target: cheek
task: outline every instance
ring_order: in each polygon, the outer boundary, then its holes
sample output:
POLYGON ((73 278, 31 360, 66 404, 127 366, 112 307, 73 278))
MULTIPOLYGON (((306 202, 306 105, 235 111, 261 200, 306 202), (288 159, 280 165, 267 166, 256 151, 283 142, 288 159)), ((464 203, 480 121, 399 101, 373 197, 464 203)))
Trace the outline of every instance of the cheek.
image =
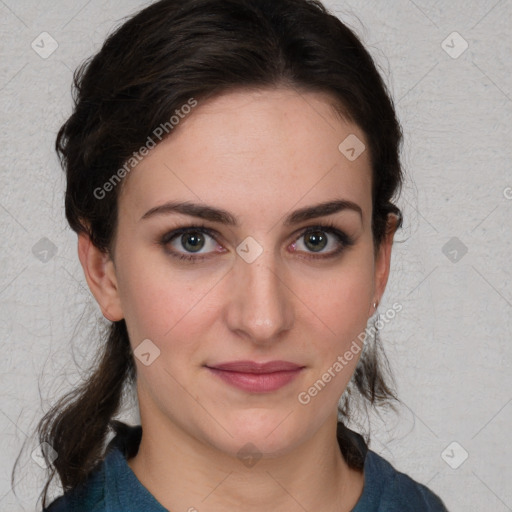
MULTIPOLYGON (((222 308, 222 299, 231 295, 225 289, 229 276, 222 280, 223 272, 214 271, 210 268, 177 270, 172 263, 159 256, 144 251, 120 252, 117 271, 121 303, 132 345, 136 346, 143 340, 149 338, 156 344, 163 347, 172 339, 187 339, 185 350, 193 350, 194 340, 200 339, 200 335, 214 323, 222 308)), ((361 239, 358 249, 350 253, 340 265, 324 272, 291 272, 291 288, 300 300, 296 303, 297 323, 306 322, 302 327, 311 332, 311 338, 318 340, 318 353, 343 353, 345 348, 366 326, 369 306, 373 295, 373 262, 371 244, 361 239)))
POLYGON ((365 273, 353 271, 339 276, 330 280, 328 292, 311 301, 321 322, 316 321, 319 329, 310 338, 314 343, 315 364, 306 383, 308 387, 302 390, 304 394, 300 396, 311 401, 313 413, 321 415, 325 412, 326 403, 334 407, 338 402, 352 377, 362 352, 364 335, 368 320, 368 310, 373 291, 372 280, 365 273))
POLYGON ((189 272, 172 270, 170 265, 159 259, 151 264, 144 264, 150 259, 133 254, 119 263, 118 281, 121 303, 132 345, 136 346, 141 341, 148 338, 163 349, 166 343, 185 332, 187 341, 195 340, 194 332, 208 321, 204 311, 205 298, 218 280, 218 276, 204 274, 199 278, 192 280, 189 272))
POLYGON ((298 295, 306 298, 305 303, 313 315, 317 316, 317 322, 323 323, 326 332, 330 332, 333 343, 338 345, 343 342, 348 343, 366 327, 370 306, 374 293, 373 260, 361 251, 357 251, 337 269, 329 273, 327 278, 314 282, 313 278, 308 281, 301 280, 300 289, 298 295))
POLYGON ((363 346, 362 341, 368 320, 370 304, 374 293, 373 280, 373 258, 371 252, 354 252, 338 270, 330 273, 328 281, 322 281, 322 286, 316 288, 317 292, 305 301, 314 314, 308 322, 310 326, 314 325, 312 335, 308 337, 314 344, 315 362, 314 368, 307 380, 307 385, 312 387, 304 390, 310 398, 318 394, 319 398, 314 400, 313 410, 320 414, 320 410, 328 403, 336 404, 351 378, 361 355, 363 346))

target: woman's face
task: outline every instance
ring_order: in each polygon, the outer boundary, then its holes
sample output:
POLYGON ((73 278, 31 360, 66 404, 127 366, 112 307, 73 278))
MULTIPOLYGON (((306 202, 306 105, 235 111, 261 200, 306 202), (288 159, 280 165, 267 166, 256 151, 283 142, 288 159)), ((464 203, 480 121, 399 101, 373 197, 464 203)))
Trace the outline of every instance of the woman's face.
POLYGON ((169 425, 233 456, 250 441, 263 453, 283 454, 307 439, 336 414, 337 403, 354 370, 360 354, 359 338, 384 288, 389 264, 389 251, 375 261, 371 227, 371 172, 369 151, 361 149, 366 137, 356 125, 339 120, 325 95, 282 90, 232 92, 196 106, 167 139, 154 148, 128 175, 119 198, 119 213, 114 256, 118 308, 110 307, 110 316, 125 317, 137 367, 137 381, 142 421, 169 425), (343 201, 346 207, 316 212, 320 205, 343 201), (188 213, 179 210, 179 206, 188 205, 188 213), (278 362, 262 368, 259 363, 278 362), (354 357, 344 357, 348 350, 354 357))

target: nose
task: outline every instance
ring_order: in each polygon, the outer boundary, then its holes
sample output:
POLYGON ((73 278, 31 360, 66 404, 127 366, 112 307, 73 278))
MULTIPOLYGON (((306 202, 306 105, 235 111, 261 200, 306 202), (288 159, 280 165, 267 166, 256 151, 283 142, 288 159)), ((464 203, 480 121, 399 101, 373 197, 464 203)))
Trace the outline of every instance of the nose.
POLYGON ((255 262, 248 263, 238 256, 231 273, 229 286, 232 291, 227 310, 227 322, 230 329, 254 343, 260 345, 272 344, 282 337, 282 333, 290 329, 294 322, 294 307, 293 300, 294 296, 288 285, 282 266, 279 266, 272 255, 264 251, 255 262))

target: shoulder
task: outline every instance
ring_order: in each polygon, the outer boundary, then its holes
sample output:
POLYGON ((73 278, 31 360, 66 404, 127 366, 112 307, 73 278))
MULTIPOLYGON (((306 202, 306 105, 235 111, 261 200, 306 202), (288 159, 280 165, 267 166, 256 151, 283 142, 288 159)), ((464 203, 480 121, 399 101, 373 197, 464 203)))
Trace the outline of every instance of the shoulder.
POLYGON ((368 490, 373 492, 378 508, 370 509, 379 512, 394 511, 399 510, 403 512, 409 511, 414 512, 447 512, 446 506, 438 496, 424 485, 414 480, 404 473, 397 470, 384 458, 371 450, 368 450, 365 463, 365 480, 368 479, 368 490))
POLYGON ((81 485, 67 492, 53 501, 48 507, 43 509, 43 512, 102 512, 106 510, 105 493, 105 479, 104 462, 102 462, 96 471, 90 474, 87 480, 81 485))
POLYGON ((72 489, 53 501, 43 512, 104 512, 117 505, 115 496, 112 496, 118 483, 117 479, 122 478, 122 472, 124 457, 131 457, 137 452, 142 433, 141 427, 128 425, 117 421, 112 422, 116 435, 108 445, 103 459, 94 471, 90 473, 87 479, 83 484, 72 489))

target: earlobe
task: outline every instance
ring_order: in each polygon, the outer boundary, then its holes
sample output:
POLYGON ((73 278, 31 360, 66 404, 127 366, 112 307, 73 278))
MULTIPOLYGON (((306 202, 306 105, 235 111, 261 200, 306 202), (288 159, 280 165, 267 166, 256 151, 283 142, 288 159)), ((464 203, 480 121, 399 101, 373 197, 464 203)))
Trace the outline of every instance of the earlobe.
POLYGON ((81 232, 78 236, 78 253, 87 283, 101 310, 104 317, 113 322, 120 320, 124 317, 122 312, 114 264, 110 255, 106 252, 102 251, 93 244, 88 235, 81 232))

